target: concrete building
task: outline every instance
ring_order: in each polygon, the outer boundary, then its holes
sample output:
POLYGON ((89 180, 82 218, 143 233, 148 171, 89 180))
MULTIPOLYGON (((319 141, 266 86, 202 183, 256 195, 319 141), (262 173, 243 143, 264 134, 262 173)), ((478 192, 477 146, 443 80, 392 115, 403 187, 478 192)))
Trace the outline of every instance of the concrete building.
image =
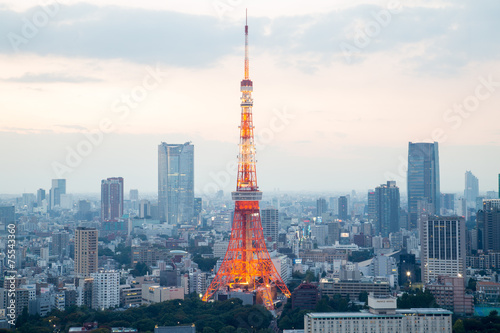
POLYGON ((438 278, 440 276, 461 277, 465 277, 466 263, 466 231, 464 218, 456 216, 452 217, 433 216, 428 218, 427 216, 422 219, 421 232, 421 257, 422 263, 421 267, 422 277, 422 282, 427 283, 438 278))
POLYGON ((262 223, 264 239, 267 241, 276 242, 278 241, 278 228, 279 214, 278 209, 270 207, 261 209, 261 223, 262 223))
POLYGON ((75 274, 84 277, 89 277, 93 273, 97 272, 98 264, 98 230, 94 228, 78 227, 75 231, 75 237, 74 264, 75 274))
POLYGON ((313 284, 309 283, 302 283, 293 291, 291 299, 292 303, 292 309, 297 309, 295 308, 314 310, 317 304, 320 299, 320 292, 317 286, 313 284))
POLYGON ((460 277, 456 277, 440 276, 437 281, 426 285, 425 289, 430 291, 434 296, 437 304, 441 307, 452 311, 457 315, 472 315, 474 312, 474 297, 465 293, 464 278, 460 277))
POLYGON ((93 278, 93 309, 105 309, 117 307, 120 305, 120 293, 119 289, 120 283, 120 273, 112 271, 102 271, 104 272, 91 273, 91 277, 93 278))
POLYGON ((339 294, 343 297, 348 297, 352 300, 356 300, 359 298, 359 294, 363 292, 372 293, 376 296, 383 296, 391 294, 391 288, 388 281, 377 280, 373 280, 347 281, 343 281, 336 279, 325 278, 320 280, 319 289, 322 295, 332 297, 336 294, 339 294))
POLYGON ((101 221, 117 221, 123 216, 123 212, 124 190, 124 181, 122 177, 112 177, 101 181, 101 221))
POLYGON ((428 332, 435 332, 452 333, 452 312, 443 309, 429 308, 422 309, 418 308, 401 310, 396 310, 396 298, 389 297, 379 298, 370 295, 368 299, 369 312, 350 312, 328 313, 309 313, 304 316, 304 332, 309 333, 317 333, 321 332, 334 333, 368 332, 373 333, 388 333, 403 332, 407 333, 428 332))
POLYGON ((476 285, 476 293, 478 302, 483 303, 500 303, 500 283, 493 282, 489 281, 478 281, 476 285))
POLYGON ((179 299, 184 300, 184 289, 181 287, 162 287, 158 285, 150 284, 142 284, 142 304, 152 304, 175 299, 179 299))

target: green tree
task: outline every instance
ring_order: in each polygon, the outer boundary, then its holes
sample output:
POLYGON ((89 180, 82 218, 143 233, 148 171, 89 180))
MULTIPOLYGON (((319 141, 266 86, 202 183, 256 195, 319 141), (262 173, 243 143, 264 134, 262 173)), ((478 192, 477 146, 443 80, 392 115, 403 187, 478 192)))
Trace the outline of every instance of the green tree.
POLYGON ((368 293, 366 291, 362 291, 361 293, 360 291, 358 298, 360 302, 365 302, 365 305, 368 301, 368 293))
POLYGON ((204 327, 203 329, 203 333, 216 333, 216 330, 210 327, 204 327))
POLYGON ((466 332, 465 329, 463 322, 461 319, 459 319, 454 323, 453 328, 453 332, 456 333, 464 333, 466 332))

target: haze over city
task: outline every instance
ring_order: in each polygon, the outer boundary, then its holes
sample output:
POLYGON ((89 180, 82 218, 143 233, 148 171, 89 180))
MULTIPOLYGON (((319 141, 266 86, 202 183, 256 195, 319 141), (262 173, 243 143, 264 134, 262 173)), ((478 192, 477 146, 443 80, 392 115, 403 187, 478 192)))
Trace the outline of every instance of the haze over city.
POLYGON ((157 147, 160 142, 179 143, 191 141, 195 148, 195 192, 218 188, 228 192, 235 188, 235 169, 227 166, 236 163, 239 113, 238 83, 242 75, 242 56, 241 29, 246 6, 249 12, 251 77, 254 82, 254 120, 256 132, 259 184, 262 191, 346 191, 373 188, 393 178, 405 190, 408 142, 438 141, 440 146, 441 191, 462 192, 465 170, 472 170, 479 179, 481 192, 497 189, 500 134, 498 127, 500 100, 500 77, 499 44, 491 41, 500 24, 496 17, 500 4, 494 1, 471 2, 421 1, 394 3, 363 1, 319 1, 307 4, 297 1, 264 2, 183 1, 59 1, 46 22, 38 22, 39 28, 32 30, 24 26, 42 9, 37 1, 1 1, 0 6, 0 60, 3 70, 0 76, 0 104, 5 116, 0 127, 2 166, 0 193, 34 192, 38 187, 48 187, 51 178, 66 178, 70 193, 98 192, 100 179, 115 175, 124 176, 126 188, 139 188, 144 192, 157 192, 157 147), (71 171, 58 176, 53 163, 66 164, 69 149, 75 149, 86 137, 83 133, 97 130, 102 119, 109 119, 113 127, 71 171), (140 92, 146 78, 148 85, 145 95, 126 104, 126 96, 140 92), (367 26, 373 29, 368 35, 362 33, 367 26), (462 111, 453 105, 464 104, 462 111))

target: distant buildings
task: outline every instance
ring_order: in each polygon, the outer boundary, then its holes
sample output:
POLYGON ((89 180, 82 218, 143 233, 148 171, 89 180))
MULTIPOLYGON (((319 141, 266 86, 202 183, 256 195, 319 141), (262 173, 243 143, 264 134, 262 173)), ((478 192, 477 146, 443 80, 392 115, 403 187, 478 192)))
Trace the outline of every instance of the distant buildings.
POLYGON ((407 186, 408 195, 409 229, 418 229, 417 222, 421 211, 425 210, 428 215, 440 214, 440 187, 438 143, 415 143, 409 142, 408 159, 407 186))
POLYGON ((326 199, 322 198, 318 198, 316 204, 316 216, 320 217, 323 215, 321 214, 327 213, 328 209, 328 205, 326 199))
POLYGON ((263 232, 264 238, 267 242, 269 240, 273 242, 278 242, 278 229, 279 213, 278 209, 270 207, 271 208, 267 208, 261 209, 261 223, 263 228, 263 232))
POLYGON ((151 217, 151 204, 149 200, 141 200, 139 204, 139 216, 140 218, 144 218, 151 217))
POLYGON ((49 204, 50 209, 54 209, 56 206, 60 206, 61 204, 61 196, 62 194, 66 194, 66 179, 53 179, 52 182, 52 187, 50 190, 50 206, 49 204))
POLYGON ((97 273, 98 263, 98 229, 92 228, 78 227, 75 231, 75 247, 74 260, 75 274, 84 277, 89 277, 93 273, 97 273))
POLYGON ((476 199, 479 195, 479 189, 478 178, 473 175, 471 171, 466 171, 465 176, 465 185, 464 196, 467 202, 467 206, 470 207, 475 207, 476 199))
POLYGON ((399 187, 397 187, 395 181, 387 181, 387 184, 381 185, 375 189, 375 201, 376 213, 375 226, 376 234, 384 237, 388 237, 390 233, 394 233, 400 230, 399 222, 400 218, 400 198, 399 187))
POLYGON ((194 146, 188 142, 184 144, 169 144, 162 142, 158 147, 158 199, 160 220, 169 224, 184 224, 191 223, 194 215, 194 146))
POLYGON ((463 217, 452 217, 432 216, 423 219, 421 229, 421 242, 422 250, 421 254, 422 266, 421 265, 422 281, 425 283, 435 280, 440 276, 459 277, 465 277, 466 265, 466 248, 465 250, 466 236, 465 221, 463 217))
POLYGON ((118 221, 123 215, 124 186, 124 182, 122 177, 113 177, 101 181, 101 221, 118 221))
POLYGON ((340 196, 338 199, 338 217, 339 219, 344 221, 348 219, 348 200, 346 196, 340 196))
POLYGON ((500 199, 485 199, 483 202, 483 208, 481 214, 478 214, 478 221, 477 221, 479 229, 478 236, 482 238, 484 250, 500 252, 500 199))

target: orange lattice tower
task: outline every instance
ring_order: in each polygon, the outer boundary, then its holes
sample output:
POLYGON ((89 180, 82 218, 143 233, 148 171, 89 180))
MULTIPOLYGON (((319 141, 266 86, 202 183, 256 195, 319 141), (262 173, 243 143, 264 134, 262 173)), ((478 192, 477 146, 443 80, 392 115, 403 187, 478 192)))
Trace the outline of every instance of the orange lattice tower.
POLYGON ((252 114, 253 99, 251 95, 253 88, 253 84, 249 77, 248 40, 248 25, 245 24, 245 71, 244 78, 241 82, 241 116, 237 187, 235 192, 232 192, 232 198, 235 202, 235 208, 229 245, 222 264, 216 276, 203 296, 203 300, 207 301, 218 291, 256 291, 264 306, 269 310, 274 309, 273 299, 271 291, 274 284, 289 298, 290 292, 275 268, 266 247, 260 215, 259 201, 262 197, 262 192, 258 190, 256 172, 256 164, 252 114))

